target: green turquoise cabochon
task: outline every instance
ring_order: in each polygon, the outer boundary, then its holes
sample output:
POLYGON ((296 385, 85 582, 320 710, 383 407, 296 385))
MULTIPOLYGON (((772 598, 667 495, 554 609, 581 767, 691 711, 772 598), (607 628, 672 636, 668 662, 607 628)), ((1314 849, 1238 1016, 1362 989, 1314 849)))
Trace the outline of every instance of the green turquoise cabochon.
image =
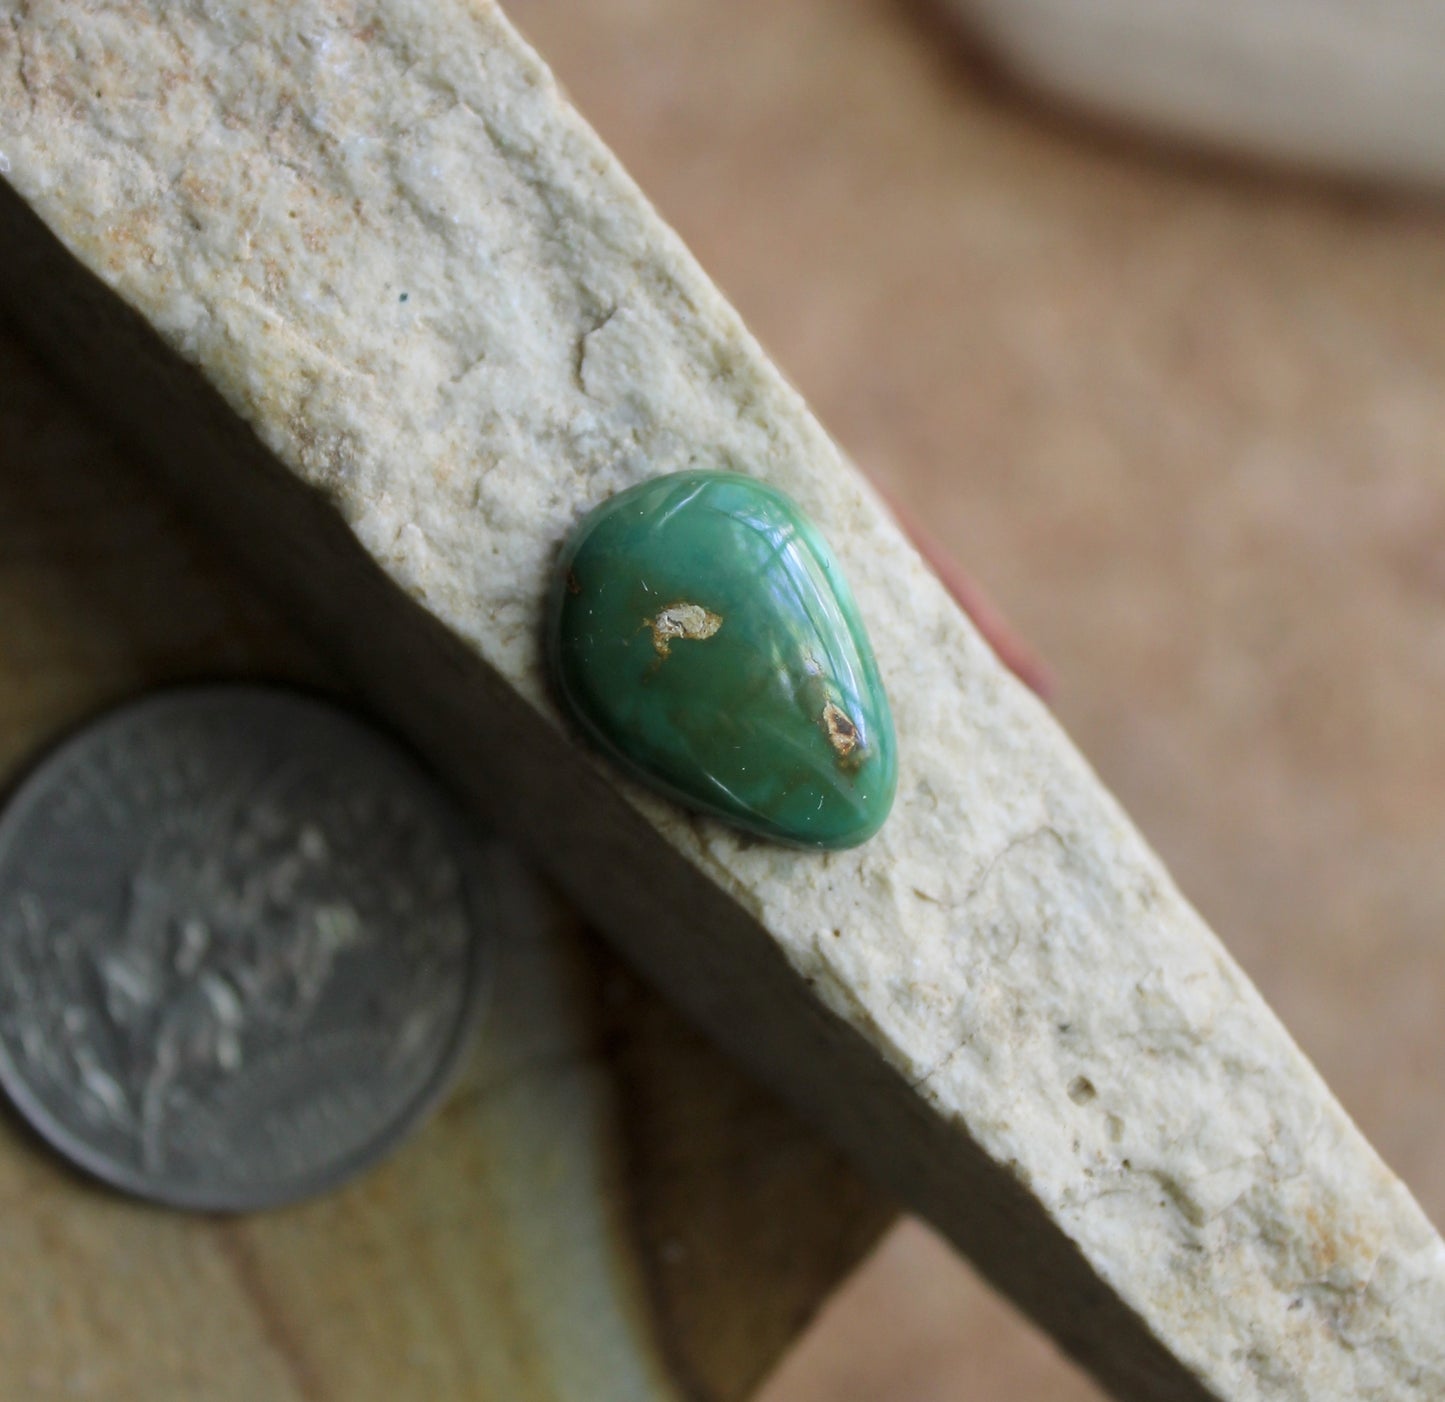
POLYGON ((878 830, 892 806, 897 776, 896 744, 889 705, 853 598, 825 541, 788 496, 750 477, 717 471, 684 471, 642 483, 607 500, 582 520, 561 551, 550 606, 549 660, 564 708, 596 743, 629 771, 684 804, 776 841, 807 847, 842 848, 863 842, 878 830))

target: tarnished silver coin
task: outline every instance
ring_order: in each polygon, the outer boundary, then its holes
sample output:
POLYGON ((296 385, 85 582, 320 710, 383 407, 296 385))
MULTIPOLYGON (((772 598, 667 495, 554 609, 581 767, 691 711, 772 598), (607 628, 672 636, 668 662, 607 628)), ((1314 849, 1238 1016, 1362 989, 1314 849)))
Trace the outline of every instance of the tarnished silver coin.
POLYGON ((70 1159, 113 1184, 171 1205, 238 1211, 279 1204, 331 1187, 377 1160, 434 1104, 478 1014, 493 916, 481 857, 439 787, 398 746, 332 706, 286 692, 237 685, 163 693, 110 713, 57 749, 20 786, 0 816, 0 1080, 29 1121, 70 1159))

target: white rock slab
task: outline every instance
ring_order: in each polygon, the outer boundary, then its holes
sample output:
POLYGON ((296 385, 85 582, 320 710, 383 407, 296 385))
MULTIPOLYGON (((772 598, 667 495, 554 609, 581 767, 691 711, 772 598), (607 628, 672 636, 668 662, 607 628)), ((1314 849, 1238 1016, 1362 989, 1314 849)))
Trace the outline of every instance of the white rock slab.
POLYGON ((1438 187, 1445 183, 1445 9, 1437 0, 1085 0, 945 0, 1022 79, 1090 111, 1219 150, 1267 158, 1369 181, 1403 181, 1438 187))
POLYGON ((4 0, 0 13, 0 150, 12 190, 0 202, 0 293, 7 308, 318 633, 456 782, 518 835, 662 987, 952 1239, 1121 1397, 1144 1399, 1437 1399, 1445 1394, 1445 1248, 1042 707, 1000 667, 746 331, 493 6, 456 0, 260 0, 245 6, 142 0, 4 0), (899 803, 880 837, 849 854, 805 855, 745 840, 625 785, 562 729, 544 683, 538 632, 551 557, 578 515, 623 485, 689 464, 756 472, 795 495, 831 537, 855 587, 894 700, 903 760, 899 803))

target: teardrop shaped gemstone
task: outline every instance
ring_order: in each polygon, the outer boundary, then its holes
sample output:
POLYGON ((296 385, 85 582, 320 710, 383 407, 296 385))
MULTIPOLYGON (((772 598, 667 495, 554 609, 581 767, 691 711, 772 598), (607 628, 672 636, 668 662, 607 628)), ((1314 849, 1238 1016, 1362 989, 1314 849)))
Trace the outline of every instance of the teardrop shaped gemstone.
POLYGON ((627 770, 685 805, 784 844, 832 849, 855 845, 874 835, 887 816, 896 789, 896 745, 890 710, 856 605, 826 542, 788 496, 750 477, 724 472, 686 471, 646 481, 609 499, 582 520, 561 551, 550 606, 549 658, 557 691, 568 713, 595 742, 627 770))

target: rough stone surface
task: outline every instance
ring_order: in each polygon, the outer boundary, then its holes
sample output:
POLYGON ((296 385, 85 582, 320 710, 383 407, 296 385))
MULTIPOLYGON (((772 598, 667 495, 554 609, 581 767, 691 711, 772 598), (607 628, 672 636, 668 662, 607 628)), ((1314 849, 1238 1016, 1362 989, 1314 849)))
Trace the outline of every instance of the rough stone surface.
POLYGON ((945 0, 1019 76, 1088 110, 1222 150, 1300 164, 1356 179, 1416 182, 1436 189, 1445 183, 1445 87, 1439 76, 1445 57, 1445 14, 1439 6, 1412 0, 1092 0, 945 0))
POLYGON ((1445 1393, 1445 1248, 1040 706, 1003 673, 802 405, 493 8, 452 3, 259 3, 239 12, 38 0, 0 9, 0 169, 71 254, 140 314, 126 317, 75 269, 17 199, 0 204, 0 277, 7 306, 193 501, 328 635, 341 657, 472 794, 496 807, 661 985, 932 1219, 1122 1397, 1435 1399, 1445 1393), (822 857, 755 844, 618 783, 565 738, 543 684, 541 618, 552 554, 580 514, 621 486, 691 464, 755 472, 789 492, 822 527, 853 585, 894 703, 900 750, 899 796, 890 823, 866 847, 822 857))

